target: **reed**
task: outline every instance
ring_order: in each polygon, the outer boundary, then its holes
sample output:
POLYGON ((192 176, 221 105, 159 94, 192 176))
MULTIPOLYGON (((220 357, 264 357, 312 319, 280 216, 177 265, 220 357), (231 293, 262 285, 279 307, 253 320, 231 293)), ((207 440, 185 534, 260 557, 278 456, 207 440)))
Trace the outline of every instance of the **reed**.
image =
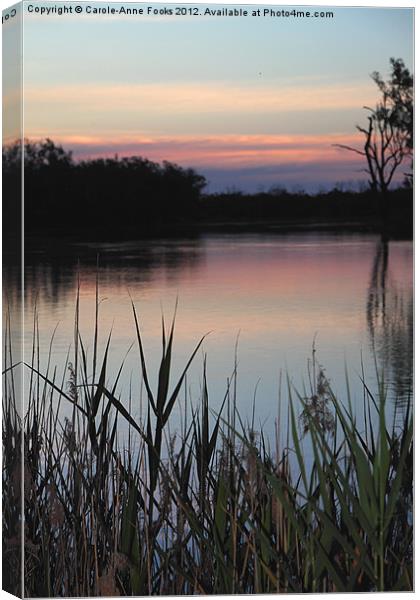
POLYGON ((23 442, 25 596, 156 595, 413 590, 413 475, 412 408, 408 402, 404 418, 389 425, 385 417, 386 391, 380 381, 375 397, 365 386, 365 426, 359 431, 350 407, 337 399, 323 373, 315 369, 309 398, 303 398, 289 385, 288 412, 288 438, 271 452, 267 433, 243 423, 236 409, 236 367, 228 383, 225 398, 217 414, 210 408, 204 359, 202 392, 196 408, 185 408, 182 431, 172 434, 169 420, 182 391, 186 374, 201 345, 200 340, 175 385, 170 384, 175 318, 168 331, 162 322, 162 354, 156 390, 152 390, 138 318, 133 304, 134 329, 139 353, 139 375, 147 396, 145 421, 135 421, 130 411, 133 399, 118 393, 123 364, 112 382, 107 368, 112 336, 101 353, 98 343, 99 314, 95 320, 93 351, 89 354, 78 330, 78 301, 75 322, 74 356, 60 370, 52 366, 52 344, 46 371, 40 372, 36 319, 31 360, 25 367, 28 373, 27 412, 22 419, 16 409, 13 356, 6 352, 3 376, 3 565, 8 591, 18 594, 20 573, 18 546, 21 518, 19 510, 22 434, 23 442), (129 437, 121 443, 118 425, 126 421, 129 437), (60 408, 67 403, 71 408, 71 417, 60 418, 60 408), (303 451, 303 442, 310 445, 310 459, 303 451))

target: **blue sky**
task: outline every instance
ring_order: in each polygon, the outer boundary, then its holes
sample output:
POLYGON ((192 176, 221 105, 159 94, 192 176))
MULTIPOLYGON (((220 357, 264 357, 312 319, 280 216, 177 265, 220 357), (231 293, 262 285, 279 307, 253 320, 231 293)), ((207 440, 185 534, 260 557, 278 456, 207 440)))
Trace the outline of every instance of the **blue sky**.
POLYGON ((412 70, 413 38, 413 12, 409 9, 316 7, 297 10, 334 10, 334 19, 298 19, 273 18, 98 16, 85 15, 39 16, 25 12, 25 135, 33 139, 50 137, 75 152, 75 157, 139 154, 154 160, 171 160, 185 166, 192 166, 207 175, 213 190, 234 186, 249 191, 275 185, 302 186, 310 190, 333 185, 337 181, 363 180, 363 163, 356 156, 333 148, 334 143, 358 144, 361 140, 354 127, 366 119, 363 105, 374 105, 378 90, 368 75, 376 70, 388 74, 390 56, 402 58, 412 70))

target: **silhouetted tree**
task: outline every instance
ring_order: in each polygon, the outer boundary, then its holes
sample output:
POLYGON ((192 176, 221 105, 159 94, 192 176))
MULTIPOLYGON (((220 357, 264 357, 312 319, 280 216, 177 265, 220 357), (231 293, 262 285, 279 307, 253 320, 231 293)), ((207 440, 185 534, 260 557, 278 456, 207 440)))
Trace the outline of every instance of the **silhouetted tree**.
MULTIPOLYGON (((232 192, 208 195, 202 194, 207 180, 194 170, 165 161, 159 164, 138 156, 75 161, 71 153, 49 139, 39 142, 25 141, 23 148, 19 142, 3 148, 3 206, 8 218, 4 223, 4 232, 20 230, 21 218, 20 208, 21 154, 24 149, 25 163, 25 232, 55 231, 58 235, 65 233, 77 237, 104 237, 118 239, 148 235, 178 233, 186 228, 190 231, 198 225, 229 223, 253 228, 265 223, 271 227, 272 221, 288 223, 319 222, 353 222, 376 228, 382 226, 380 196, 367 190, 360 192, 335 189, 314 196, 304 192, 291 193, 282 188, 251 194, 232 192)), ((389 191, 390 215, 394 231, 410 234, 412 223, 412 191, 403 188, 389 191)))
POLYGON ((73 166, 72 151, 65 151, 62 146, 57 146, 51 139, 47 138, 45 139, 47 140, 36 143, 32 143, 28 140, 25 140, 24 145, 25 168, 34 169, 41 169, 44 167, 49 167, 56 168, 73 166))
POLYGON ((374 72, 371 76, 381 92, 381 97, 375 108, 364 107, 369 113, 367 119, 368 123, 365 128, 357 124, 357 128, 364 136, 365 140, 363 149, 354 148, 346 145, 338 144, 337 146, 356 153, 366 158, 367 164, 366 172, 369 174, 371 190, 375 192, 379 191, 386 195, 398 168, 412 155, 413 145, 413 77, 405 66, 403 60, 391 58, 391 76, 388 81, 384 81, 378 72, 374 72))
MULTIPOLYGON (((148 230, 150 224, 154 227, 194 219, 201 191, 206 185, 206 179, 192 169, 186 169, 166 161, 161 165, 137 156, 124 158, 94 159, 77 162, 73 160, 72 154, 50 139, 39 142, 25 141, 23 146, 25 161, 25 222, 27 230, 56 229, 76 234, 88 230, 94 234, 98 229, 119 237, 148 230)), ((16 200, 11 193, 21 175, 21 144, 17 142, 3 149, 3 190, 10 201, 10 210, 14 210, 16 200)))

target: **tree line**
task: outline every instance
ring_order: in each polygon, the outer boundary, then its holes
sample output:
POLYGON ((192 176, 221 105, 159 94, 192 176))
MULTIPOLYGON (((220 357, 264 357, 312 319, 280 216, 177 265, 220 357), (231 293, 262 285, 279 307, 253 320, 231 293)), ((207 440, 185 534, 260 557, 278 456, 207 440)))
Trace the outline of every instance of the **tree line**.
POLYGON ((368 189, 358 194, 337 189, 313 196, 301 192, 293 194, 278 188, 265 193, 248 195, 241 193, 205 194, 206 178, 191 168, 183 168, 166 160, 160 164, 138 156, 75 161, 71 152, 49 139, 38 142, 25 141, 23 145, 18 142, 3 148, 3 210, 6 217, 6 228, 18 230, 21 218, 20 207, 22 150, 25 164, 25 220, 26 232, 56 229, 57 233, 61 232, 90 235, 100 232, 118 238, 165 231, 187 225, 226 220, 240 221, 265 219, 290 220, 357 220, 374 223, 385 231, 391 228, 411 228, 412 218, 413 98, 413 77, 401 59, 390 58, 390 78, 386 81, 377 71, 371 75, 381 94, 375 107, 367 107, 367 124, 356 126, 362 137, 361 147, 337 146, 364 157, 368 179, 368 189), (405 178, 400 190, 395 189, 395 175, 403 171, 405 178))
MULTIPOLYGON (((78 162, 74 160, 71 152, 49 139, 38 142, 25 141, 23 145, 25 169, 24 184, 26 230, 33 231, 56 227, 60 230, 78 231, 107 229, 119 236, 127 226, 131 230, 145 231, 152 226, 194 218, 200 194, 206 184, 205 178, 192 169, 186 169, 167 161, 159 164, 138 156, 123 158, 92 159, 78 162)), ((9 217, 18 212, 17 191, 21 174, 22 145, 18 142, 3 149, 3 186, 4 208, 9 217)))
MULTIPOLYGON (((331 190, 313 195, 300 191, 292 193, 280 187, 263 192, 248 194, 238 191, 213 194, 204 193, 206 178, 192 169, 186 169, 169 162, 159 164, 140 157, 96 159, 78 162, 74 160, 71 153, 48 139, 37 143, 24 142, 25 161, 24 196, 26 234, 48 231, 53 233, 89 237, 100 235, 117 239, 203 228, 229 222, 256 227, 260 223, 325 222, 358 222, 364 226, 380 230, 383 219, 383 195, 368 186, 359 192, 346 190, 338 186, 331 190)), ((17 143, 3 149, 3 212, 6 235, 10 229, 18 231, 20 224, 21 145, 17 143)), ((412 219, 412 190, 407 180, 404 186, 387 192, 388 214, 395 230, 410 230, 412 219)))

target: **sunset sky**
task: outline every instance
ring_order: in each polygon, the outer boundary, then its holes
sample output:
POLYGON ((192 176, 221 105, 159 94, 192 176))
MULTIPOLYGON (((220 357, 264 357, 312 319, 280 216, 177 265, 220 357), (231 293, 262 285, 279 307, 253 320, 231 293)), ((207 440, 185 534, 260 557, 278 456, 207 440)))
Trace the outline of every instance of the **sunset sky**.
POLYGON ((232 188, 252 191, 277 185, 314 191, 331 187, 337 182, 364 181, 363 162, 357 156, 334 147, 335 142, 360 146, 361 138, 354 126, 365 121, 364 105, 374 105, 378 96, 376 86, 369 76, 375 70, 388 75, 390 57, 401 57, 412 71, 413 35, 413 11, 409 9, 314 7, 318 10, 334 10, 334 19, 314 19, 199 17, 90 16, 85 14, 41 17, 25 13, 25 94, 24 98, 25 136, 31 139, 51 138, 74 152, 75 158, 137 154, 156 161, 169 160, 186 167, 195 167, 208 178, 210 192, 232 188))

